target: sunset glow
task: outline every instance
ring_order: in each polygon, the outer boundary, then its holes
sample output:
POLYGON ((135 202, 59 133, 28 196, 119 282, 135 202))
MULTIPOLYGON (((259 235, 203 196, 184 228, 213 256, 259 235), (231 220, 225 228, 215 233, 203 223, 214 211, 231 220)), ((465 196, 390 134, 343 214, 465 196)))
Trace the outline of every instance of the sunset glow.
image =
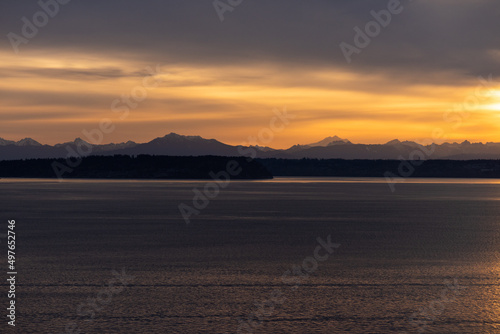
MULTIPOLYGON (((342 53, 328 49, 332 59, 303 62, 270 50, 254 57, 235 57, 237 50, 231 50, 229 55, 189 36, 170 45, 153 45, 151 49, 143 48, 124 49, 125 42, 111 40, 101 48, 81 48, 52 41, 48 33, 41 35, 16 56, 8 42, 0 48, 2 105, 0 112, 2 137, 14 140, 30 137, 47 144, 69 141, 80 136, 83 129, 95 127, 103 117, 116 121, 117 129, 105 138, 105 142, 120 142, 130 140, 144 142, 171 132, 214 138, 229 144, 242 143, 268 125, 275 109, 286 109, 296 117, 286 130, 276 135, 270 147, 285 148, 295 144, 313 142, 334 134, 361 143, 382 143, 397 138, 404 140, 422 140, 431 137, 432 130, 442 128, 451 140, 500 141, 500 124, 496 113, 490 111, 500 111, 499 90, 485 98, 484 93, 499 88, 494 79, 485 85, 481 80, 489 74, 465 75, 457 68, 430 69, 426 74, 409 67, 405 70, 385 65, 367 70, 363 58, 348 66, 340 57, 342 53), (154 78, 162 82, 159 86, 147 90, 147 97, 130 110, 126 118, 120 119, 111 106, 114 100, 129 95, 135 87, 141 87, 148 66, 154 68, 159 65, 162 72, 154 78), (457 105, 470 104, 473 96, 479 97, 467 111, 467 118, 457 127, 449 110, 457 110, 457 105), (210 56, 193 57, 206 46, 210 56)), ((205 23, 212 29, 218 30, 220 22, 205 23)), ((379 46, 373 46, 373 52, 386 43, 382 40, 379 46)), ((54 35, 65 39, 59 29, 54 35)), ((9 28, 19 23, 13 19, 9 28)), ((65 22, 53 22, 63 27, 65 22)), ((228 28, 237 23, 228 22, 228 28)), ((105 34, 118 34, 115 30, 105 34)), ((229 30, 222 33, 229 37, 229 30)))
POLYGON ((467 334, 500 333, 499 283, 500 241, 500 0, 189 0, 0 0, 0 192, 4 280, 3 333, 256 333, 446 333, 467 334))

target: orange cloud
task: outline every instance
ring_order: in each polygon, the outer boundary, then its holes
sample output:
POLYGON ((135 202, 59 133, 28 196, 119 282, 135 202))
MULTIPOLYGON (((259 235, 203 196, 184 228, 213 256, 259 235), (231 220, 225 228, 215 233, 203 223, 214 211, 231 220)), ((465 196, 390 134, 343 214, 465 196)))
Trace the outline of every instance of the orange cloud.
POLYGON ((116 55, 72 54, 54 52, 18 57, 5 57, 0 69, 3 79, 0 83, 0 89, 5 97, 0 115, 2 119, 1 136, 15 140, 30 136, 44 143, 64 142, 80 136, 82 130, 97 126, 101 119, 108 118, 117 124, 116 130, 105 138, 105 142, 116 142, 129 140, 146 141, 170 132, 199 135, 233 144, 240 144, 266 127, 273 116, 273 109, 285 107, 296 116, 286 130, 276 135, 270 146, 284 148, 294 144, 312 142, 335 134, 355 142, 373 143, 386 141, 396 138, 404 139, 429 138, 434 128, 443 128, 450 138, 500 141, 498 116, 500 93, 483 99, 458 129, 442 118, 445 112, 475 92, 478 82, 473 79, 466 83, 443 85, 405 84, 389 75, 366 75, 333 68, 288 68, 275 64, 251 64, 247 67, 176 64, 161 64, 165 74, 161 75, 162 82, 159 87, 147 90, 147 97, 129 110, 127 117, 123 119, 110 107, 113 101, 127 95, 136 87, 141 86, 143 77, 148 75, 145 67, 150 65, 131 58, 116 59, 116 55))

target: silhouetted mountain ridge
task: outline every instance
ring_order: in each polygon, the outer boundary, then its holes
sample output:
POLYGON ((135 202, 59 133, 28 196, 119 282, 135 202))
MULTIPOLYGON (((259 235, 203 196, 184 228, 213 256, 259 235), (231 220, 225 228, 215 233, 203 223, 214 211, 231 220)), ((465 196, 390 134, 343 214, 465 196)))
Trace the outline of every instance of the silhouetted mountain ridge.
POLYGON ((383 144, 365 144, 353 143, 347 139, 343 139, 337 136, 331 136, 311 144, 298 144, 286 149, 275 149, 263 146, 235 146, 226 144, 214 139, 206 139, 199 136, 186 136, 173 133, 162 136, 145 143, 126 142, 95 145, 84 139, 78 138, 71 142, 53 145, 44 145, 30 138, 26 138, 16 142, 0 138, 0 160, 10 160, 40 158, 64 158, 70 156, 105 155, 127 155, 134 156, 143 154, 156 155, 185 156, 202 156, 206 155, 221 156, 239 156, 244 152, 254 151, 258 158, 275 158, 298 159, 306 158, 319 159, 371 159, 404 160, 419 159, 427 160, 436 159, 454 159, 459 160, 482 159, 500 159, 500 143, 472 143, 466 140, 461 143, 449 143, 424 145, 411 141, 402 141, 395 139, 383 144))

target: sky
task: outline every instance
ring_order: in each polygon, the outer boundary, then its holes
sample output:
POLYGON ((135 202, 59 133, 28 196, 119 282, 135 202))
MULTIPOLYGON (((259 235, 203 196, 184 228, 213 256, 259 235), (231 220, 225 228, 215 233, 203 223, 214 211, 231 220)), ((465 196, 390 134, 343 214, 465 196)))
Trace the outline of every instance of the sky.
POLYGON ((87 132, 98 131, 103 120, 111 121, 114 129, 103 134, 102 142, 146 142, 173 132, 185 135, 198 135, 236 145, 257 137, 257 144, 280 148, 313 142, 335 135, 360 143, 383 143, 393 139, 440 142, 434 133, 439 132, 447 141, 500 142, 500 2, 496 0, 337 0, 106 0, 47 0, 35 1, 1 0, 0 5, 0 99, 0 138, 15 140, 30 137, 46 145, 71 141, 87 132), (270 126, 275 113, 285 111, 294 117, 283 128, 270 126), (274 135, 259 143, 259 135, 270 129, 274 135))

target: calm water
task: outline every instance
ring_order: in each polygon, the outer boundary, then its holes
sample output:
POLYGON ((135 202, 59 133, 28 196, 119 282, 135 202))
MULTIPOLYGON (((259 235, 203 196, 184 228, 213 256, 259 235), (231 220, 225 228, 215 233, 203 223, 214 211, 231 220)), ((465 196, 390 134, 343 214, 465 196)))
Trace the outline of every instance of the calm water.
MULTIPOLYGON (((192 204, 193 188, 203 188, 205 181, 96 181, 0 180, 1 233, 6 233, 7 219, 15 219, 17 224, 18 284, 17 307, 17 333, 79 333, 70 326, 78 327, 81 333, 461 333, 500 333, 500 184, 494 180, 417 180, 396 186, 397 191, 392 194, 383 179, 301 179, 232 182, 187 226, 177 210, 180 203, 192 204), (324 261, 311 262, 319 239, 328 237, 341 245, 324 261), (114 279, 112 271, 123 269, 131 277, 124 287, 114 279), (295 266, 295 270, 284 280, 281 276, 295 266), (304 263, 311 273, 299 268, 304 263), (107 287, 111 281, 114 291, 107 287)), ((2 283, 2 307, 5 311, 7 285, 2 283)), ((0 266, 6 268, 6 257, 1 256, 0 266)), ((0 246, 5 250, 5 238, 0 246)))

